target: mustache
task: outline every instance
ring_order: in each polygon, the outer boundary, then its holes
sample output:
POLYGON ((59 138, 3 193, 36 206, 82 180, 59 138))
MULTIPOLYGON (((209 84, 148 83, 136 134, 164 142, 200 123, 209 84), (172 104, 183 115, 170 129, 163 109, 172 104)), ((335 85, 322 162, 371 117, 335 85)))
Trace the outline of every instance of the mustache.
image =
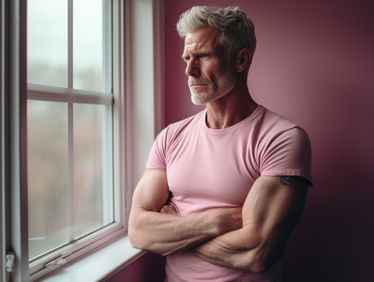
POLYGON ((208 81, 200 78, 189 78, 188 80, 188 84, 189 86, 199 84, 208 84, 208 81))

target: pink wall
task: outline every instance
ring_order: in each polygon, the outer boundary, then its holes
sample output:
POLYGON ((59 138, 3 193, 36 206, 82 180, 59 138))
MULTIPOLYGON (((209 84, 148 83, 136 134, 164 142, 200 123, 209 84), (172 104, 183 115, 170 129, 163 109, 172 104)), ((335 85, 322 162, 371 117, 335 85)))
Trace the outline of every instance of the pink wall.
POLYGON ((244 0, 230 1, 166 0, 166 50, 165 111, 166 125, 197 112, 200 108, 191 104, 184 71, 184 64, 180 58, 183 45, 175 30, 175 24, 181 12, 194 5, 241 6, 254 21, 258 40, 258 45, 249 79, 250 90, 256 101, 296 122, 305 128, 309 134, 313 145, 313 163, 314 185, 310 192, 304 216, 288 248, 284 281, 372 281, 374 274, 374 242, 374 188, 374 88, 374 3, 369 1, 314 1, 244 0))
MULTIPOLYGON (((374 188, 374 110, 374 18, 372 14, 374 6, 370 1, 352 1, 334 0, 326 1, 272 0, 232 1, 166 0, 166 50, 165 111, 166 125, 197 112, 200 108, 191 104, 184 74, 184 64, 180 58, 183 45, 175 30, 175 24, 181 12, 194 5, 240 5, 254 21, 256 26, 258 45, 249 79, 249 87, 256 101, 298 123, 308 131, 313 145, 313 163, 314 185, 310 192, 304 216, 290 243, 287 253, 284 277, 286 282, 372 281, 374 274, 374 219, 374 188)), ((162 276, 162 258, 149 254, 113 277, 112 281, 155 281, 162 276)))
POLYGON ((152 253, 147 253, 125 268, 121 270, 116 273, 113 273, 111 277, 104 281, 111 282, 160 282, 164 280, 164 268, 165 258, 152 253))

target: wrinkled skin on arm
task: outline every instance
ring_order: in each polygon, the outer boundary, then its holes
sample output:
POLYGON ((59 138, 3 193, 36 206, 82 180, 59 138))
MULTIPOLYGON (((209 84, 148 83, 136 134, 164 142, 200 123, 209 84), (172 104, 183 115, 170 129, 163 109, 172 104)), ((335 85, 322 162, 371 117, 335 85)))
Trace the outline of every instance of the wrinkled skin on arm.
POLYGON ((247 197, 242 210, 242 216, 243 224, 242 228, 227 233, 212 239, 194 249, 194 251, 198 256, 207 261, 214 264, 248 270, 255 272, 262 272, 272 266, 281 258, 289 238, 301 215, 304 207, 307 193, 307 182, 302 178, 261 176, 256 181, 252 187, 247 197))
POLYGON ((129 238, 134 247, 154 252, 163 255, 167 255, 182 251, 198 245, 210 239, 236 229, 242 227, 241 207, 235 208, 221 208, 208 210, 203 212, 184 216, 178 215, 172 206, 167 205, 169 193, 166 174, 163 170, 147 169, 137 186, 134 193, 131 211, 129 221, 129 238))

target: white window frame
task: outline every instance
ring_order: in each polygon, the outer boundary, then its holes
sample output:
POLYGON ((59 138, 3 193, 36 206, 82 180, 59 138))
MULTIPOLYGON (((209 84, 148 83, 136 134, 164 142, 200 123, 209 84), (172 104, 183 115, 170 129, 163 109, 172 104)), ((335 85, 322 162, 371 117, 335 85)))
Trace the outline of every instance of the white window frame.
POLYGON ((4 1, 0 1, 0 147, 0 190, 0 257, 1 255, 0 264, 0 281, 6 281, 6 277, 5 260, 3 259, 6 255, 6 244, 5 240, 8 236, 4 233, 9 229, 6 228, 5 207, 6 203, 5 196, 6 195, 5 190, 6 182, 5 173, 5 159, 6 157, 5 150, 5 86, 6 88, 5 81, 5 42, 6 37, 5 30, 5 5, 4 1))
MULTIPOLYGON (((26 65, 26 54, 27 0, 1 0, 1 83, 1 137, 2 141, 1 154, 1 197, 0 208, 4 211, 1 221, 1 249, 3 257, 11 249, 15 252, 16 260, 12 281, 29 281, 57 273, 60 268, 89 253, 95 254, 98 247, 103 247, 126 234, 127 219, 131 204, 131 196, 134 187, 144 170, 144 165, 151 145, 156 134, 163 126, 163 103, 162 99, 163 83, 162 52, 162 22, 163 0, 113 0, 113 19, 118 23, 113 25, 114 29, 113 44, 120 47, 114 49, 114 69, 119 70, 113 85, 115 95, 114 111, 114 147, 115 155, 114 165, 115 195, 120 207, 115 213, 116 224, 100 231, 99 237, 86 237, 84 244, 90 248, 72 246, 59 255, 50 256, 41 264, 31 266, 31 277, 29 273, 27 213, 27 187, 26 130, 27 126, 26 105, 27 100, 26 65), (9 198, 9 205, 3 203, 9 198)), ((125 261, 119 261, 115 268, 126 265, 125 261)), ((5 270, 2 264, 1 278, 5 280, 5 270)), ((102 278, 110 273, 101 273, 102 278)), ((71 268, 66 266, 64 273, 71 268)), ((126 261, 132 261, 127 256, 126 261)), ((133 249, 129 253, 134 254, 133 249)))
MULTIPOLYGON (((30 279, 35 280, 59 268, 63 265, 69 263, 81 255, 90 251, 118 236, 125 233, 126 229, 121 211, 125 210, 120 200, 125 197, 115 196, 114 208, 115 212, 114 219, 114 223, 109 225, 82 238, 61 248, 57 249, 42 257, 30 262, 30 279)), ((62 101, 68 103, 68 113, 70 122, 73 120, 73 103, 88 102, 91 104, 98 104, 105 105, 112 104, 115 99, 110 93, 103 94, 90 91, 73 89, 73 69, 72 52, 73 48, 72 29, 72 12, 73 4, 72 0, 68 0, 68 40, 68 88, 62 88, 30 84, 28 86, 28 99, 35 100, 62 101)), ((115 114, 113 117, 116 121, 116 125, 113 126, 113 131, 117 133, 113 143, 117 147, 126 140, 119 139, 121 128, 117 126, 118 122, 115 114)), ((115 154, 118 158, 115 163, 114 178, 118 177, 120 169, 119 163, 123 162, 123 154, 115 154)), ((121 61, 121 56, 119 47, 113 44, 114 57, 114 61, 121 61)), ((116 67, 113 71, 113 81, 116 82, 121 74, 116 67)), ((114 187, 114 194, 119 195, 122 190, 118 182, 114 187)), ((111 1, 103 1, 105 10, 111 9, 111 1)), ((116 89, 112 92, 118 99, 124 95, 116 89)), ((113 27, 118 26, 117 22, 120 18, 113 15, 113 27)), ((104 25, 104 30, 110 30, 110 22, 104 25)), ((119 35, 117 31, 113 31, 113 39, 119 35)), ((111 51, 107 48, 105 56, 110 56, 111 51)), ((120 113, 123 111, 117 107, 116 113, 120 113)), ((70 184, 70 189, 74 189, 72 180, 70 184)), ((69 152, 69 159, 72 160, 72 152, 69 152)), ((107 66, 106 73, 112 73, 107 66)), ((70 123, 69 130, 72 131, 73 127, 70 123)), ((72 169, 72 161, 70 161, 70 169, 72 169)), ((69 145, 70 151, 73 145, 69 145)), ((72 137, 73 132, 68 135, 72 137)), ((70 217, 74 217, 73 213, 70 217)))
MULTIPOLYGON (((113 104, 114 98, 112 94, 111 80, 111 67, 112 63, 106 63, 103 74, 108 78, 103 80, 105 82, 110 79, 110 85, 107 84, 104 88, 107 92, 98 92, 74 89, 73 82, 73 0, 67 0, 68 10, 68 75, 67 88, 56 87, 36 84, 28 84, 28 100, 58 102, 63 102, 67 104, 68 126, 68 144, 69 149, 68 154, 70 173, 70 182, 69 186, 71 198, 71 202, 75 202, 73 197, 75 188, 73 178, 74 171, 73 164, 74 155, 73 154, 73 108, 75 104, 82 103, 110 106, 113 104)), ((65 247, 59 248, 40 258, 32 260, 30 264, 30 274, 32 278, 37 277, 58 267, 63 264, 70 262, 75 256, 80 254, 82 249, 91 248, 91 245, 98 245, 120 229, 124 226, 119 215, 113 217, 115 224, 111 224, 101 230, 93 230, 90 235, 85 236, 72 244, 68 243, 65 247)), ((104 14, 103 35, 108 38, 103 40, 104 44, 103 56, 107 58, 111 58, 112 50, 108 47, 113 45, 105 42, 112 41, 111 30, 112 22, 111 11, 112 7, 111 0, 106 0, 101 3, 103 3, 103 16, 104 14)), ((108 170, 113 171, 112 166, 112 162, 104 160, 104 178, 105 186, 113 186, 110 176, 106 175, 108 170)), ((108 153, 112 152, 112 126, 106 126, 107 132, 103 133, 104 137, 108 137, 111 140, 104 140, 103 144, 108 146, 108 153)), ((124 210, 120 207, 121 203, 118 200, 113 203, 114 210, 124 210)), ((72 212, 69 216, 72 225, 74 221, 74 216, 73 209, 68 209, 72 212)), ((109 196, 103 199, 104 209, 107 204, 107 200, 114 197, 109 196)), ((72 242, 75 238, 71 229, 69 241, 72 242)), ((113 73, 115 78, 121 76, 116 69, 113 73)), ((111 116, 107 116, 105 124, 111 123, 111 116)), ((114 188, 119 192, 120 188, 117 184, 114 188)), ((123 141, 116 139, 114 143, 119 143, 123 141)), ((106 115, 112 115, 111 109, 106 115)), ((116 96, 121 96, 117 92, 116 96)), ((109 154, 103 154, 105 157, 109 154)))
POLYGON ((3 122, 2 129, 4 133, 3 160, 3 177, 4 181, 2 188, 4 196, 8 203, 5 207, 5 238, 1 238, 5 241, 4 252, 14 251, 15 255, 15 263, 13 273, 17 273, 17 277, 12 277, 11 273, 2 274, 7 278, 11 278, 15 281, 28 281, 28 249, 27 216, 24 216, 27 211, 26 184, 25 172, 27 168, 25 147, 26 143, 26 131, 21 129, 26 129, 26 105, 20 101, 25 101, 26 96, 26 44, 21 44, 22 38, 26 38, 26 31, 25 26, 26 16, 25 1, 15 1, 3 0, 1 4, 3 8, 2 14, 3 32, 2 51, 3 55, 2 68, 2 77, 4 77, 2 89, 2 99, 4 103, 2 109, 3 122))

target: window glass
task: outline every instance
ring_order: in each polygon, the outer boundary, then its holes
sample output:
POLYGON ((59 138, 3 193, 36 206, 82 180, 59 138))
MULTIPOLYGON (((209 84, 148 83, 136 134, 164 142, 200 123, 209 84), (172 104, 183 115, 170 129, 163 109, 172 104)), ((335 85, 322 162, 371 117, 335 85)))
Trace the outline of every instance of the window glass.
POLYGON ((28 0, 28 82, 33 84, 28 90, 27 120, 28 128, 28 189, 29 259, 36 263, 43 255, 74 242, 74 247, 79 248, 79 239, 109 224, 114 222, 113 145, 112 101, 109 92, 112 79, 110 68, 112 64, 111 45, 111 1, 101 0, 28 0), (104 100, 101 95, 107 95, 104 100))
POLYGON ((27 53, 28 59, 28 82, 31 83, 65 87, 67 86, 67 58, 68 52, 67 35, 68 29, 67 8, 67 0, 28 0, 28 29, 27 27, 28 37, 27 53))
POLYGON ((102 0, 74 0, 73 3, 73 24, 73 42, 74 78, 73 82, 74 88, 97 91, 103 91, 103 32, 102 7, 103 5, 102 0))
POLYGON ((107 131, 107 108, 103 105, 98 105, 76 104, 74 107, 74 187, 74 237, 80 236, 113 221, 113 207, 111 199, 111 176, 105 174, 111 172, 106 166, 111 166, 107 162, 110 151, 110 144, 107 144, 105 136, 107 131))
POLYGON ((29 253, 31 259, 59 246, 69 241, 69 188, 69 172, 68 149, 68 135, 67 104, 61 103, 28 100, 28 207, 29 211, 28 215, 29 227, 29 253))

